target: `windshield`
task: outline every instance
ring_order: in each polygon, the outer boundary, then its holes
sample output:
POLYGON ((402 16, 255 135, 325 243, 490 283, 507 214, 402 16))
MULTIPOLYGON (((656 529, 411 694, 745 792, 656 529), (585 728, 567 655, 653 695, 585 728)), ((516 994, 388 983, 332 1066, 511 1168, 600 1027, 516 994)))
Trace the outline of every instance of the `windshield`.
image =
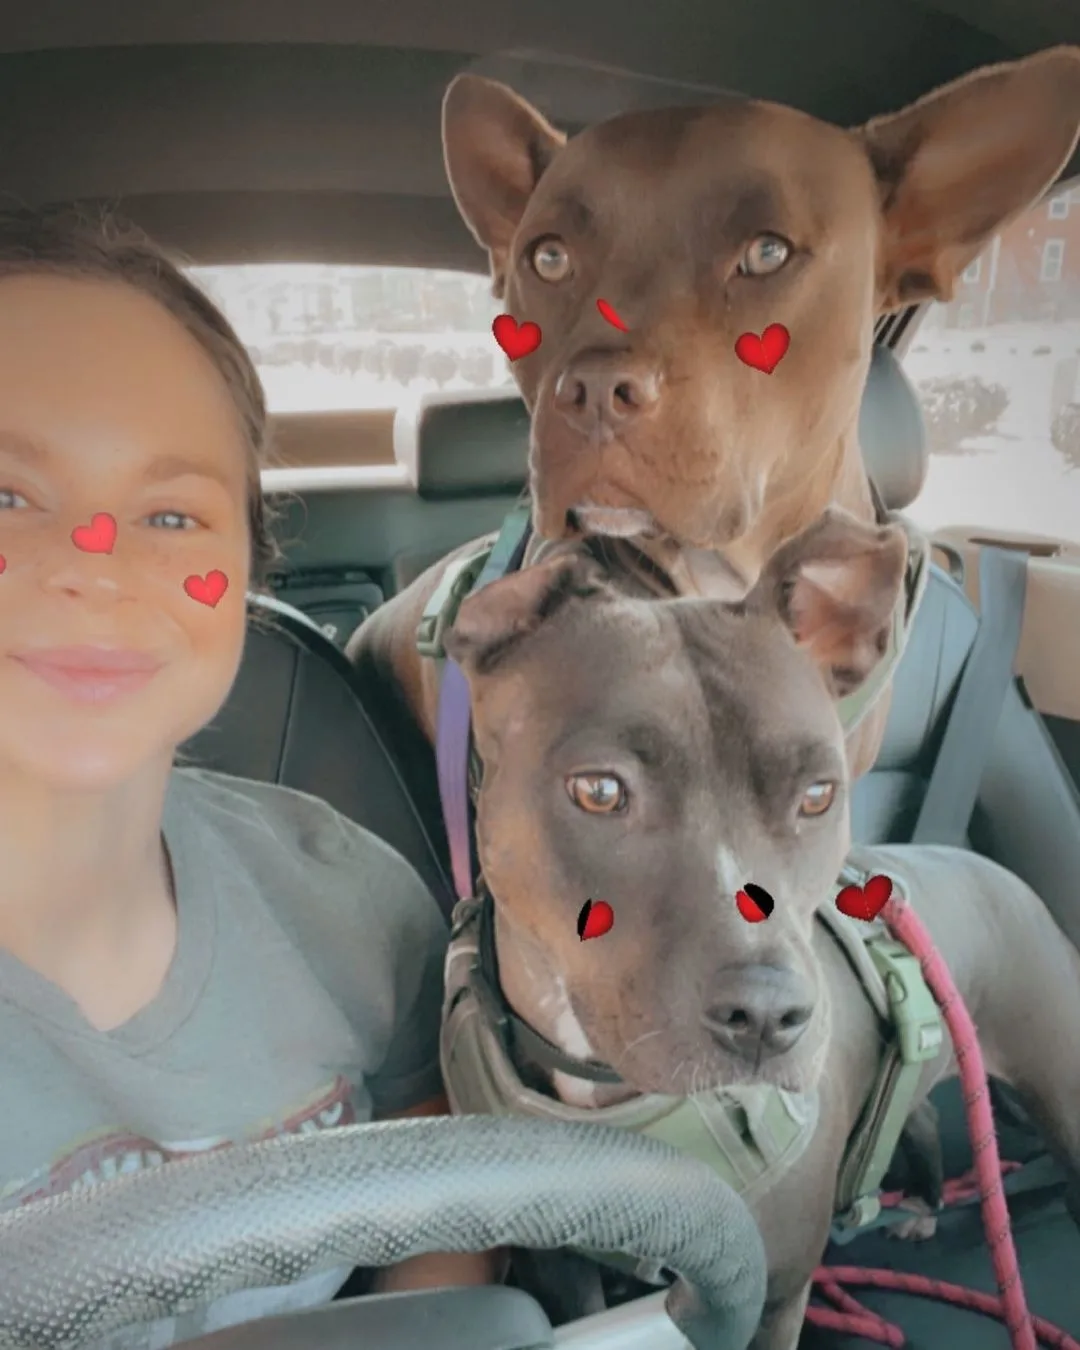
POLYGON ((224 311, 253 355, 273 413, 394 408, 413 396, 440 389, 485 389, 513 383, 508 364, 495 344, 490 325, 501 308, 491 294, 490 278, 469 273, 411 268, 275 264, 191 268, 188 273, 224 311))

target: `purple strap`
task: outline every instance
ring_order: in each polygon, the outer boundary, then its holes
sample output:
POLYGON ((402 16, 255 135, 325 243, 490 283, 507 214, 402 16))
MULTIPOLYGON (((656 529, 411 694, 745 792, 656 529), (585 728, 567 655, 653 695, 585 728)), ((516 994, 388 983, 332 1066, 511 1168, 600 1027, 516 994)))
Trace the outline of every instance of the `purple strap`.
MULTIPOLYGON (((442 811, 449 844, 454 885, 459 899, 473 898, 476 887, 476 873, 472 833, 470 790, 471 702, 467 678, 459 665, 447 657, 442 672, 437 713, 436 748, 437 772, 442 811)), ((509 514, 471 592, 475 593, 494 580, 519 569, 523 561, 531 531, 529 507, 522 505, 509 514)))
POLYGON ((474 893, 474 868, 469 791, 469 765, 471 734, 470 690, 464 672, 456 662, 447 658, 442 674, 437 715, 436 754, 439 791, 450 851, 454 886, 459 899, 469 899, 474 893))

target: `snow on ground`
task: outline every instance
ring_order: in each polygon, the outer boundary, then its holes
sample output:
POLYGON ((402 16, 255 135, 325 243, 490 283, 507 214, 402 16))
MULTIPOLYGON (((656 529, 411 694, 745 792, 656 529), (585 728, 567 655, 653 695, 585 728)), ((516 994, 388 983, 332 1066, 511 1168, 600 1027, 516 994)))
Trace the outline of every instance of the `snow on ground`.
MULTIPOLYGON (((904 360, 905 371, 917 384, 925 379, 975 377, 1005 387, 1010 402, 993 433, 967 442, 972 454, 932 455, 924 492, 908 512, 922 528, 932 530, 951 523, 1036 532, 1080 542, 1080 470, 1073 469, 1050 442, 1052 384, 1057 364, 1080 354, 1080 323, 1035 322, 982 329, 919 329, 904 360), (971 350, 976 343, 986 344, 983 351, 971 350), (1039 347, 1052 349, 1036 356, 1039 347)), ((1079 386, 1072 395, 1080 403, 1079 386)))
MULTIPOLYGON (((268 366, 260 369, 270 409, 276 413, 311 411, 355 411, 403 406, 429 392, 437 391, 439 387, 433 380, 417 377, 406 386, 389 379, 380 379, 366 372, 348 373, 295 363, 287 366, 268 366)), ((475 385, 458 377, 446 382, 443 389, 460 391, 477 390, 475 385)), ((513 383, 508 371, 503 380, 495 379, 489 387, 499 384, 508 387, 513 383)), ((496 376, 502 373, 496 368, 496 376)))

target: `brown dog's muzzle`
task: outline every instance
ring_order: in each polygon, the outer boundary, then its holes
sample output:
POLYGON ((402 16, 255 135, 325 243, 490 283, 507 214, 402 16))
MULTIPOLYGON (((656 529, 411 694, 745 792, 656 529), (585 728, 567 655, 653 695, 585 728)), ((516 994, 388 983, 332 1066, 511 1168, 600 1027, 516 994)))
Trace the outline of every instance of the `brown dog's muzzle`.
POLYGON ((660 380, 658 372, 647 363, 626 353, 593 353, 580 354, 568 364, 556 381, 554 396, 555 407, 574 432, 600 443, 614 439, 638 419, 652 411, 660 403, 660 380))
POLYGON ((808 980, 789 969, 755 964, 737 967, 724 973, 719 986, 721 992, 707 1007, 702 1017, 706 1030, 725 1052, 756 1064, 790 1050, 802 1036, 810 1022, 814 1011, 813 990, 808 980))
POLYGON ((656 362, 644 354, 593 347, 578 351, 539 396, 535 419, 532 455, 533 485, 540 533, 555 538, 586 534, 629 536, 651 533, 658 529, 649 499, 655 496, 635 448, 647 444, 656 436, 659 416, 663 411, 663 380, 656 362))

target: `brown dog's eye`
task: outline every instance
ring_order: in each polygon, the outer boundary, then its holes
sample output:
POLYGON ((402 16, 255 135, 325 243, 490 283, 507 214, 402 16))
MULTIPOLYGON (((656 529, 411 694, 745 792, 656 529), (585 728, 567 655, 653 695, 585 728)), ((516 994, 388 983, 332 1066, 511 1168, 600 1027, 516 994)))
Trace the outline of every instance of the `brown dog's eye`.
POLYGON ((836 785, 832 782, 825 781, 812 784, 803 795, 798 814, 803 817, 813 817, 820 816, 826 813, 833 803, 836 785))
POLYGON ((534 270, 541 279, 550 283, 556 283, 566 279, 571 271, 571 262, 568 248, 557 238, 552 236, 543 239, 534 245, 531 254, 531 262, 534 270))
POLYGON ((627 801, 626 788, 620 779, 612 774, 600 773, 588 773, 570 776, 566 781, 566 788, 575 805, 586 812, 608 814, 623 810, 627 801))
POLYGON ((775 234, 767 233, 759 236, 750 244, 739 265, 739 271, 744 275, 760 276, 774 273, 784 266, 791 254, 791 245, 783 238, 775 234))

